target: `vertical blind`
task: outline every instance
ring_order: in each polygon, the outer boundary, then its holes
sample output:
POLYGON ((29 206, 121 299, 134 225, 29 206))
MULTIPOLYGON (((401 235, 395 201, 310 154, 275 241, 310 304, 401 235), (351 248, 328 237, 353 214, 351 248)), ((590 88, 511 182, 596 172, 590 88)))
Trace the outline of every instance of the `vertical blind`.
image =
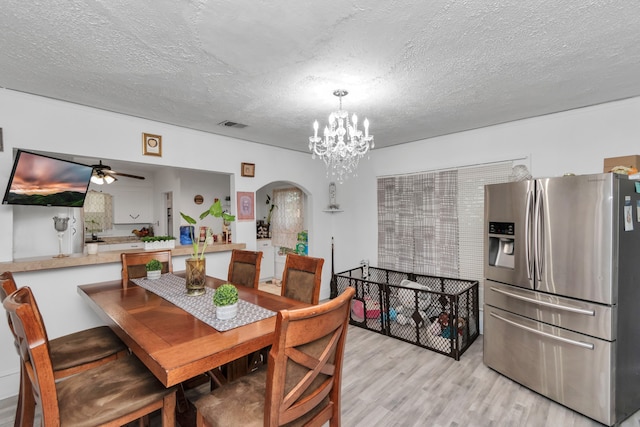
POLYGON ((458 277, 482 282, 484 262, 484 185, 509 181, 512 176, 512 161, 508 161, 439 172, 427 172, 411 175, 390 176, 378 178, 378 263, 381 268, 441 276, 458 277))

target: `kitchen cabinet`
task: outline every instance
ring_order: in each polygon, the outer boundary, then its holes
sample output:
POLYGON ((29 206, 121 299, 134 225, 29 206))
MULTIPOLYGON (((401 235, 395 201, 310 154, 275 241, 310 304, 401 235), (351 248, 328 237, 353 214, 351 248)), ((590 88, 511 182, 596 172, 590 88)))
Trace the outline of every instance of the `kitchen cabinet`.
POLYGON ((133 191, 124 191, 113 194, 114 212, 114 223, 119 224, 130 224, 153 223, 154 219, 153 210, 153 202, 152 193, 149 189, 133 191))
POLYGON ((271 239, 258 239, 257 242, 257 250, 263 253, 261 264, 260 273, 260 282, 272 279, 274 275, 274 271, 275 253, 272 243, 271 239))

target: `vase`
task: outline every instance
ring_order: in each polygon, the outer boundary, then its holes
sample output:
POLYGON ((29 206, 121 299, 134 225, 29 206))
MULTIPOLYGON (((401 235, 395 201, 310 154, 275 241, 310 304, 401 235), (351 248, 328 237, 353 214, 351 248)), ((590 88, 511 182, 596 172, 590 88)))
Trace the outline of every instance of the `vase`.
POLYGON ((155 270, 151 271, 147 271, 147 279, 150 280, 154 280, 160 278, 161 274, 161 270, 155 270))
POLYGON ((224 306, 216 306, 216 318, 220 320, 226 320, 234 318, 237 314, 238 302, 230 305, 224 306))
POLYGON ((206 259, 197 259, 191 258, 186 260, 186 277, 185 284, 187 291, 187 295, 194 296, 205 294, 206 272, 206 259))

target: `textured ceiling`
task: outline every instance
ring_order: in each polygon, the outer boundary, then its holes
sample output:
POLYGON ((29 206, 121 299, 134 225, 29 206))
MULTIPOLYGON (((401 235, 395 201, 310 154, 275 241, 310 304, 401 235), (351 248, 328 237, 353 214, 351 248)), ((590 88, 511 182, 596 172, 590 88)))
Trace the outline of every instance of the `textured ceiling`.
POLYGON ((5 0, 0 8, 0 86, 149 119, 306 152, 314 118, 325 123, 328 113, 338 108, 338 100, 331 92, 341 87, 351 92, 343 101, 344 109, 370 119, 377 148, 534 116, 640 95, 640 2, 635 0, 536 0, 360 1, 344 0, 302 1, 280 0, 183 1, 45 0, 39 1, 5 0), (217 125, 224 119, 248 125, 244 130, 217 125))

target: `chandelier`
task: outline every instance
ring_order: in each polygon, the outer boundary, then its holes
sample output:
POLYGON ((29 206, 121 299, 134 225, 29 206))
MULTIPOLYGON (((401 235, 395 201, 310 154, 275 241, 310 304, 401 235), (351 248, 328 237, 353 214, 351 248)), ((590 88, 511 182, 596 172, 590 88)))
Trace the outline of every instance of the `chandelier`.
POLYGON ((363 123, 364 132, 358 129, 358 115, 353 114, 350 122, 347 110, 342 110, 342 97, 349 93, 345 90, 336 90, 332 93, 340 98, 340 106, 338 111, 332 112, 329 116, 329 123, 324 130, 324 137, 318 137, 318 120, 313 122, 314 136, 309 137, 309 148, 314 159, 318 156, 324 161, 327 168, 327 176, 330 176, 340 183, 351 175, 355 176, 359 160, 374 147, 373 135, 368 134, 369 123, 366 117, 363 123))

